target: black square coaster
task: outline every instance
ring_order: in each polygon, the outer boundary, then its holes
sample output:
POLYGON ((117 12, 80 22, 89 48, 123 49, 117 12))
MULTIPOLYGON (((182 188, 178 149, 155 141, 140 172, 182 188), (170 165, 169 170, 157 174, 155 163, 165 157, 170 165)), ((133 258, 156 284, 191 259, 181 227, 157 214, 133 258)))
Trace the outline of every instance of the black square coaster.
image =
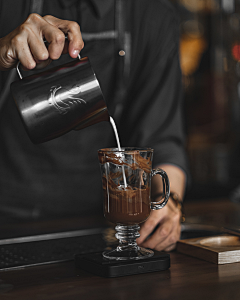
POLYGON ((102 252, 100 253, 80 254, 75 256, 75 261, 76 267, 99 276, 104 277, 115 277, 146 273, 167 270, 170 266, 170 255, 162 252, 154 251, 154 255, 150 258, 135 260, 128 260, 124 261, 108 260, 102 256, 102 252))

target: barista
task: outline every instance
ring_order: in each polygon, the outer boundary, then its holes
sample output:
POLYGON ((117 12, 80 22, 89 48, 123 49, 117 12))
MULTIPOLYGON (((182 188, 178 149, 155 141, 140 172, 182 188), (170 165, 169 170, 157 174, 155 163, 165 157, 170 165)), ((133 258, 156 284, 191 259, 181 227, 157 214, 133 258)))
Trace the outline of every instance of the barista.
MULTIPOLYGON (((176 203, 176 198, 182 200, 184 195, 187 166, 184 148, 184 137, 182 117, 182 91, 178 52, 178 21, 173 7, 167 1, 128 0, 50 1, 1 0, 0 5, 0 52, 1 110, 0 137, 1 141, 0 154, 0 193, 1 205, 0 210, 16 216, 38 218, 43 216, 80 215, 102 213, 102 200, 101 181, 96 151, 100 148, 116 146, 111 127, 106 121, 85 129, 80 132, 71 132, 59 138, 40 145, 33 145, 28 138, 9 93, 9 83, 14 80, 14 68, 19 60, 24 70, 32 70, 63 63, 77 57, 81 51, 81 56, 88 56, 99 80, 110 113, 117 122, 122 146, 150 147, 154 149, 154 167, 160 167, 166 171, 169 177, 171 190, 174 194, 163 209, 152 212, 148 220, 142 225, 138 242, 146 247, 168 251, 173 250, 180 235, 181 211, 176 203), (41 3, 40 12, 30 14, 34 9, 36 2, 41 3), (161 225, 147 241, 144 240, 154 229, 156 225, 161 225), (43 37, 49 44, 49 48, 44 47, 43 37), (67 34, 69 41, 64 41, 67 34)), ((161 179, 154 176, 153 194, 156 195, 162 192, 161 179)), ((29 73, 23 72, 24 77, 29 73)))

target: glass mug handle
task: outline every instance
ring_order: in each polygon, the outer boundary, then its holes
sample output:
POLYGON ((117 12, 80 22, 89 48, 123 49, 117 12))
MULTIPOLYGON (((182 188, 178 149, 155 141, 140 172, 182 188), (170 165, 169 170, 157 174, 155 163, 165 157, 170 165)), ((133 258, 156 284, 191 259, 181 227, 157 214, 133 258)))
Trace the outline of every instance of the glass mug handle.
POLYGON ((166 172, 163 170, 159 168, 155 170, 152 170, 151 177, 152 177, 158 174, 159 175, 162 177, 163 189, 162 199, 160 201, 156 202, 151 201, 151 209, 153 210, 157 210, 162 208, 167 204, 170 194, 170 186, 168 177, 166 172))

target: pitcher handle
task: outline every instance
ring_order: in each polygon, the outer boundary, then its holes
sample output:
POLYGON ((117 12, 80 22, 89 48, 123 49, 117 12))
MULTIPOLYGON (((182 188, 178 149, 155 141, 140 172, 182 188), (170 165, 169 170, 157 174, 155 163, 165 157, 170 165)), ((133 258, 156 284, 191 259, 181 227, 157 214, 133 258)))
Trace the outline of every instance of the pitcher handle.
POLYGON ((157 210, 162 208, 167 204, 170 194, 170 186, 168 177, 166 172, 163 170, 159 168, 155 170, 152 170, 151 174, 151 178, 152 177, 158 174, 162 177, 163 189, 162 199, 160 201, 156 202, 151 201, 151 209, 153 210, 157 210))
MULTIPOLYGON (((19 69, 20 61, 18 61, 16 68, 18 74, 21 80, 23 77, 19 69)), ((81 57, 79 53, 78 56, 79 60, 81 60, 81 57)), ((44 40, 43 39, 44 43, 48 42, 45 40, 44 40)), ((65 40, 66 39, 69 37, 65 36, 65 40)))

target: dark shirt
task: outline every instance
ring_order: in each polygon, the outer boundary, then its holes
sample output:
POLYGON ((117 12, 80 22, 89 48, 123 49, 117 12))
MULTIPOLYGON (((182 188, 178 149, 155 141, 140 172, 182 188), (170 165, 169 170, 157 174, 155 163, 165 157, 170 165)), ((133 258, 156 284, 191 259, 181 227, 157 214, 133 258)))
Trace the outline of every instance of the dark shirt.
MULTIPOLYGON (((85 46, 80 56, 88 56, 101 86, 110 113, 116 120, 122 146, 145 147, 150 147, 154 149, 154 166, 164 163, 174 164, 186 171, 187 167, 186 157, 184 149, 184 137, 182 109, 182 95, 181 74, 178 53, 178 18, 171 4, 164 0, 126 0, 126 8, 127 32, 130 36, 131 48, 124 49, 130 62, 130 71, 124 84, 126 93, 119 104, 119 99, 116 95, 118 83, 116 71, 119 57, 115 39, 94 39, 94 34, 101 32, 111 32, 115 30, 115 1, 110 0, 74 1, 61 1, 53 0, 44 2, 43 15, 50 14, 58 18, 73 20, 78 22, 85 37, 85 46)), ((1 112, 0 135, 1 144, 0 151, 0 210, 32 216, 72 214, 86 214, 101 210, 102 206, 101 178, 96 150, 107 147, 116 147, 116 143, 111 126, 108 122, 103 122, 79 131, 72 131, 56 139, 43 144, 35 145, 31 143, 22 124, 13 100, 10 94, 1 112)), ((0 37, 5 36, 25 20, 29 12, 30 1, 14 0, 0 1, 0 37)), ((0 92, 4 88, 8 72, 0 72, 1 88, 0 92)), ((67 54, 58 61, 53 63, 60 64, 67 60, 71 60, 67 54)))

